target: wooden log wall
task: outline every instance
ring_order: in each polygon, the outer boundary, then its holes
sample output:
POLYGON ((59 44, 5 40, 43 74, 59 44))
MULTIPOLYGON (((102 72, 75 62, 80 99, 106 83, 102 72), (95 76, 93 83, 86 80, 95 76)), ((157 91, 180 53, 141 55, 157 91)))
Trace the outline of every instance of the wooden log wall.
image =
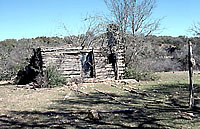
POLYGON ((125 70, 125 50, 120 49, 117 54, 118 55, 117 58, 118 70, 119 78, 124 78, 125 70))
MULTIPOLYGON (((42 48, 42 55, 44 64, 43 65, 43 69, 45 70, 47 66, 56 66, 62 75, 63 77, 70 78, 80 78, 84 77, 80 58, 81 58, 81 53, 88 53, 93 50, 92 49, 92 48, 87 48, 83 50, 82 51, 80 47, 75 48, 71 47, 45 47, 47 48, 42 48)), ((100 48, 95 48, 94 50, 93 48, 94 55, 95 74, 97 79, 103 79, 110 78, 114 79, 115 77, 114 71, 112 65, 113 64, 108 64, 108 57, 102 54, 102 52, 100 48)), ((125 70, 124 53, 124 51, 119 51, 117 54, 117 60, 119 68, 119 76, 123 78, 125 70)))
POLYGON ((117 77, 118 79, 123 78, 124 78, 125 68, 125 49, 124 42, 122 38, 123 37, 121 33, 120 34, 120 29, 118 25, 114 24, 109 24, 107 30, 107 38, 108 46, 110 45, 108 44, 113 44, 112 50, 113 48, 115 53, 116 53, 117 57, 117 63, 116 61, 118 72, 117 70, 118 77, 117 77))
POLYGON ((113 67, 112 69, 112 64, 108 64, 108 57, 104 56, 103 55, 100 51, 94 51, 95 65, 96 78, 98 79, 113 78, 115 77, 113 67))
POLYGON ((44 70, 47 66, 56 66, 59 72, 61 73, 63 77, 70 78, 77 77, 81 77, 81 70, 80 53, 80 49, 82 48, 66 48, 62 47, 58 48, 54 47, 49 47, 47 48, 42 48, 42 50, 43 62, 44 62, 43 66, 44 70))
POLYGON ((119 78, 124 78, 125 70, 125 46, 122 40, 122 39, 119 40, 122 41, 118 43, 118 48, 117 53, 118 57, 117 61, 118 67, 119 78))

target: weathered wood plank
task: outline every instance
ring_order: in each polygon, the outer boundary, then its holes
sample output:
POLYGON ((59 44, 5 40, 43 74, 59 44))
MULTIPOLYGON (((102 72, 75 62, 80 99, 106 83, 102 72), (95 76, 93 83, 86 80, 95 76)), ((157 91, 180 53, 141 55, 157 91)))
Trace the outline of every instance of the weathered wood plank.
POLYGON ((80 75, 81 74, 80 71, 64 71, 59 73, 61 73, 61 75, 80 75))
POLYGON ((79 68, 80 69, 81 68, 79 63, 73 63, 75 64, 68 63, 64 62, 66 63, 62 63, 61 66, 63 68, 69 69, 72 68, 79 68))
POLYGON ((81 78, 81 75, 61 75, 65 78, 81 78))

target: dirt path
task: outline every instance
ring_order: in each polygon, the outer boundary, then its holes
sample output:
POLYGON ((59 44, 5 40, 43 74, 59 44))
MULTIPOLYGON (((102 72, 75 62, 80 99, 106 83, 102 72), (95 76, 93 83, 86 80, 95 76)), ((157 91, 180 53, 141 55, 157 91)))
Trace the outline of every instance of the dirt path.
MULTIPOLYGON (((91 84, 86 84, 78 86, 76 90, 73 91, 66 87, 60 87, 49 89, 48 88, 42 89, 33 89, 19 88, 15 85, 11 85, 5 82, 0 82, 0 128, 62 128, 60 129, 69 128, 147 128, 200 128, 200 103, 197 103, 197 107, 194 111, 187 109, 188 101, 188 76, 187 72, 179 72, 171 73, 158 73, 161 75, 161 79, 157 81, 143 82, 132 84, 115 84, 113 87, 111 83, 91 84), (81 113, 82 110, 87 111, 94 110, 98 111, 107 110, 123 110, 136 109, 129 112, 112 113, 100 112, 100 120, 92 120, 88 118, 86 113, 81 113)), ((200 90, 199 86, 200 78, 198 74, 194 75, 195 83, 196 101, 198 98, 200 90)))

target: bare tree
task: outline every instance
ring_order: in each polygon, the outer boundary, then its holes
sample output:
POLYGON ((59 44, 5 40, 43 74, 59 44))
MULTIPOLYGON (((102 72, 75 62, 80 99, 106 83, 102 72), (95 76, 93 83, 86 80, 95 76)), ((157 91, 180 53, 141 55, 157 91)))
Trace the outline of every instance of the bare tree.
POLYGON ((130 1, 124 0, 104 0, 107 6, 107 7, 111 13, 112 17, 112 19, 110 19, 110 17, 106 19, 110 20, 110 22, 113 22, 119 25, 120 29, 121 32, 126 33, 128 27, 129 13, 130 12, 129 9, 130 11, 129 7, 130 3, 127 3, 130 1))
POLYGON ((189 30, 196 36, 200 36, 200 22, 197 22, 196 24, 195 22, 189 30))
POLYGON ((131 31, 134 37, 135 34, 143 34, 146 36, 150 35, 151 34, 158 29, 160 22, 161 19, 152 19, 151 14, 152 16, 153 10, 156 6, 156 0, 104 0, 107 6, 110 11, 113 18, 112 21, 120 26, 120 29, 122 33, 126 33, 127 31, 131 31))
POLYGON ((82 32, 78 32, 81 34, 76 35, 72 35, 65 24, 62 24, 63 28, 68 34, 70 36, 66 36, 64 39, 66 43, 70 43, 74 45, 75 46, 79 46, 83 48, 91 46, 95 46, 96 44, 102 42, 99 40, 102 40, 101 35, 102 34, 105 32, 105 25, 103 21, 101 16, 88 16, 83 19, 83 25, 82 32))
POLYGON ((120 28, 122 42, 124 43, 126 52, 126 66, 132 67, 131 68, 135 71, 145 71, 149 69, 148 67, 149 65, 150 64, 144 63, 145 58, 146 59, 145 55, 149 56, 153 55, 154 51, 150 48, 152 43, 146 42, 146 38, 154 32, 159 29, 159 27, 161 19, 156 19, 152 18, 152 13, 156 6, 156 0, 104 0, 105 3, 110 13, 109 19, 111 23, 117 24, 120 28))

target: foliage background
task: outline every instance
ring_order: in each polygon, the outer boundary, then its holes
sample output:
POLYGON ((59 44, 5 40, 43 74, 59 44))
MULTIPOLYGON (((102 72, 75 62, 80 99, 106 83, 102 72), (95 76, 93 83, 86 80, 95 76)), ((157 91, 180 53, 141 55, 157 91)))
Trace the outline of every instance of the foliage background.
MULTIPOLYGON (((147 37, 140 35, 134 36, 126 34, 125 38, 126 54, 126 67, 138 73, 153 72, 183 71, 187 69, 187 38, 183 36, 176 37, 166 36, 154 36, 152 35, 147 37)), ((32 54, 32 48, 35 48, 45 46, 78 46, 80 39, 84 37, 84 35, 79 36, 67 36, 63 38, 55 37, 38 37, 30 39, 22 39, 18 40, 12 39, 8 39, 0 42, 0 80, 6 80, 11 79, 16 76, 19 69, 23 69, 25 65, 27 65, 32 54)), ((200 38, 194 37, 189 39, 193 42, 193 49, 194 57, 196 61, 196 65, 195 69, 198 70, 199 68, 200 60, 199 56, 200 52, 200 38)), ((95 42, 93 39, 93 44, 90 46, 105 46, 105 42, 102 41, 106 36, 102 34, 95 37, 95 42)))

